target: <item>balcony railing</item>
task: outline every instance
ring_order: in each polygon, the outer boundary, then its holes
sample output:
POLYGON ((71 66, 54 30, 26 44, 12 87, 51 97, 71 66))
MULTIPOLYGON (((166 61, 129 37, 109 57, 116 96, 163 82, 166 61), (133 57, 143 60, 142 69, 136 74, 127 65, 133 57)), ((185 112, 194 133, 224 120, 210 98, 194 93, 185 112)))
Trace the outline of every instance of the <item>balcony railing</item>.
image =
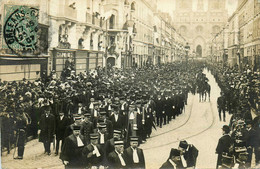
POLYGON ((70 7, 68 6, 62 5, 59 7, 59 11, 58 15, 59 17, 63 17, 68 19, 77 20, 77 10, 70 7))

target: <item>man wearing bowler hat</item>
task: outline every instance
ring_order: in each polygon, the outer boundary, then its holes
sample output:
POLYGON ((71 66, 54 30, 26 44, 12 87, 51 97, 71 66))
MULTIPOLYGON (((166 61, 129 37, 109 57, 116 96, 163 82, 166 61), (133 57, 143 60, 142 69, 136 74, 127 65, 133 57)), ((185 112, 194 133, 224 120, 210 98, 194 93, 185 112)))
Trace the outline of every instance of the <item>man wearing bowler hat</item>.
POLYGON ((145 160, 144 156, 143 151, 142 149, 138 148, 138 137, 134 136, 131 136, 130 139, 130 145, 125 151, 127 162, 128 163, 130 168, 140 169, 144 169, 145 167, 145 160))
POLYGON ((180 141, 178 149, 180 150, 182 163, 184 167, 190 167, 195 168, 196 164, 196 161, 198 156, 198 152, 197 148, 193 145, 192 144, 188 144, 186 140, 181 140, 183 141, 180 141))
POLYGON ((59 114, 56 118, 56 132, 55 130, 56 134, 56 150, 55 155, 58 155, 59 151, 60 143, 61 140, 62 142, 61 147, 62 147, 64 142, 65 136, 64 138, 65 134, 65 131, 67 127, 71 124, 71 120, 65 115, 64 114, 63 112, 59 112, 59 114))
POLYGON ((232 141, 230 136, 229 134, 230 130, 229 126, 225 125, 222 128, 222 132, 223 136, 219 139, 218 144, 216 150, 217 155, 218 153, 217 165, 216 169, 217 168, 222 165, 222 154, 225 153, 229 153, 229 149, 231 145, 232 141))
POLYGON ((80 134, 80 130, 81 126, 75 125, 73 127, 73 134, 72 134, 65 139, 60 156, 60 158, 65 166, 65 169, 75 169, 84 168, 84 160, 82 155, 82 151, 85 145, 86 140, 85 142, 84 136, 80 134))
POLYGON ((44 114, 42 114, 40 120, 39 124, 41 132, 40 131, 39 140, 41 142, 43 142, 45 151, 44 153, 48 153, 46 154, 51 155, 50 145, 54 138, 55 132, 55 118, 53 114, 51 114, 51 109, 50 105, 46 105, 45 107, 44 114))
POLYGON ((170 154, 168 160, 159 168, 162 169, 175 169, 184 168, 181 161, 180 156, 180 151, 177 149, 172 148, 170 152, 170 154))

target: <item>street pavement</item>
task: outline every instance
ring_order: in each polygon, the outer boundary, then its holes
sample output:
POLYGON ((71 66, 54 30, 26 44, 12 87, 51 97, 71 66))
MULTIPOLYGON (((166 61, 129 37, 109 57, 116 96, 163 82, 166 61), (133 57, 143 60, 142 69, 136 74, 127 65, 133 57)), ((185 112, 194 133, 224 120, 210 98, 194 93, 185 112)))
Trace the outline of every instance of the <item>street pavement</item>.
MULTIPOLYGON (((222 134, 222 130, 221 129, 224 124, 228 124, 231 116, 227 114, 226 121, 227 122, 219 121, 217 109, 217 99, 220 95, 220 90, 213 76, 208 72, 204 70, 211 86, 211 97, 210 101, 199 102, 199 96, 190 94, 189 93, 187 105, 185 107, 185 112, 163 127, 153 131, 151 138, 147 139, 147 142, 140 146, 144 151, 147 169, 157 169, 167 160, 171 148, 177 148, 180 140, 185 139, 189 143, 194 145, 199 151, 196 168, 216 168, 217 155, 215 151, 218 141, 222 134)), ((64 168, 59 156, 54 156, 54 153, 50 156, 44 154, 43 144, 38 142, 38 140, 33 140, 28 142, 25 148, 24 159, 22 160, 13 160, 13 149, 10 154, 3 153, 2 158, 2 169, 17 169, 44 168, 59 169, 64 168)))

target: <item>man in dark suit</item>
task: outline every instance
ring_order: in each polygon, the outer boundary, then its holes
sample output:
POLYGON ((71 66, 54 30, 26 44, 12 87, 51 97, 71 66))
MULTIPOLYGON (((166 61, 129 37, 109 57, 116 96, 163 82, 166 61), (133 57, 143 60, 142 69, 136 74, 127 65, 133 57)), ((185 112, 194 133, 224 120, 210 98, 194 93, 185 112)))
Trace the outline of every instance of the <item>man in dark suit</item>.
POLYGON ((184 167, 195 167, 196 165, 196 161, 198 156, 198 152, 197 148, 193 145, 192 144, 188 144, 186 140, 182 140, 184 141, 180 141, 179 146, 178 150, 179 149, 180 150, 182 163, 183 163, 184 167))
POLYGON ((82 117, 76 114, 74 114, 73 117, 73 123, 66 127, 65 133, 64 134, 64 138, 65 138, 71 135, 72 133, 73 135, 73 126, 82 126, 82 117))
POLYGON ((109 119, 112 123, 113 125, 113 129, 120 130, 122 131, 124 127, 124 119, 122 115, 120 114, 119 113, 119 109, 118 105, 113 105, 112 108, 113 109, 115 110, 112 112, 112 114, 109 119))
POLYGON ((159 168, 162 169, 176 169, 183 168, 183 167, 180 157, 180 151, 176 149, 172 148, 170 152, 170 154, 168 160, 159 168))
POLYGON ((127 163, 128 164, 130 168, 140 169, 144 169, 145 167, 145 160, 144 156, 143 151, 142 149, 138 148, 138 137, 136 137, 132 136, 131 138, 130 136, 130 147, 129 147, 126 149, 125 150, 126 157, 127 163))
POLYGON ((222 132, 223 136, 219 139, 218 144, 216 149, 216 153, 218 154, 217 164, 217 168, 222 165, 222 156, 223 152, 225 153, 229 153, 229 149, 231 145, 232 141, 230 136, 229 134, 230 130, 229 126, 225 125, 222 128, 222 132))
POLYGON ((105 148, 105 152, 106 156, 110 155, 108 154, 114 151, 114 143, 116 140, 120 140, 121 138, 122 133, 121 132, 120 130, 114 130, 113 136, 114 137, 106 141, 105 148))
POLYGON ((76 105, 73 111, 73 114, 79 114, 80 115, 84 113, 85 109, 82 104, 83 103, 78 103, 77 107, 76 105))
POLYGON ((115 150, 110 153, 109 154, 107 159, 109 164, 109 167, 114 168, 126 168, 128 167, 127 164, 126 156, 124 152, 124 142, 120 140, 121 141, 115 141, 114 144, 115 150))
POLYGON ((89 169, 90 168, 94 166, 99 167, 101 164, 102 166, 102 161, 104 157, 104 154, 99 143, 98 144, 98 139, 99 137, 97 133, 94 133, 90 134, 90 144, 84 147, 83 152, 82 150, 83 157, 85 160, 85 167, 86 165, 89 169))
POLYGON ((163 114, 164 110, 164 106, 163 102, 164 103, 162 99, 162 96, 160 95, 158 95, 158 97, 156 101, 156 108, 155 106, 156 114, 157 122, 157 126, 160 126, 161 129, 162 126, 163 114))
POLYGON ((106 131, 108 134, 109 139, 112 138, 113 138, 113 125, 111 121, 107 118, 107 113, 104 111, 100 111, 99 116, 100 114, 98 121, 99 122, 104 122, 106 125, 106 131))
POLYGON ((87 144, 90 143, 90 134, 94 132, 94 126, 92 122, 90 121, 91 115, 90 113, 85 113, 84 116, 84 121, 82 123, 81 133, 85 138, 87 142, 87 144))
POLYGON ((64 142, 64 146, 62 148, 61 155, 60 153, 60 158, 65 166, 65 169, 84 168, 84 159, 82 155, 82 151, 85 145, 86 140, 85 142, 84 136, 80 134, 80 130, 81 126, 74 125, 73 128, 73 134, 72 134, 66 138, 64 142))
POLYGON ((222 111, 223 113, 223 120, 225 123, 225 116, 226 106, 226 102, 225 97, 223 92, 221 92, 221 96, 220 97, 219 96, 217 100, 217 104, 219 116, 220 122, 222 120, 221 115, 222 111))
POLYGON ((106 141, 110 138, 108 138, 108 134, 106 128, 106 123, 102 122, 98 123, 98 131, 97 131, 99 138, 98 137, 98 142, 101 146, 104 150, 105 149, 105 145, 106 141))
POLYGON ((71 120, 66 116, 65 116, 63 112, 60 112, 58 117, 56 119, 56 133, 55 131, 56 135, 56 150, 55 155, 58 155, 59 151, 60 140, 61 141, 62 141, 61 147, 63 146, 65 137, 65 131, 67 127, 71 124, 71 120))
POLYGON ((39 140, 41 142, 43 142, 45 151, 48 155, 51 155, 50 150, 50 145, 54 138, 55 132, 55 118, 53 114, 51 114, 51 107, 49 106, 45 106, 44 114, 42 114, 40 120, 39 124, 41 132, 40 131, 39 140))
POLYGON ((169 120, 170 122, 173 115, 173 99, 172 99, 170 94, 169 91, 168 92, 165 98, 165 111, 167 118, 167 122, 169 125, 169 120))

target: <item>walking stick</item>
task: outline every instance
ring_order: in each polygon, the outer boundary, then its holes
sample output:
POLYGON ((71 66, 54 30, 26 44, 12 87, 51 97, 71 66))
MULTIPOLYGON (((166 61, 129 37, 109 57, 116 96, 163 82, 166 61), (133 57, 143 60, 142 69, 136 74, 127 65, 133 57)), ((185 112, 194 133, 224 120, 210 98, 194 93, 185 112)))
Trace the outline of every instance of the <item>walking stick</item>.
POLYGON ((19 133, 18 133, 16 141, 16 143, 13 155, 13 160, 15 157, 14 158, 16 150, 16 149, 18 142, 19 137, 19 133))

